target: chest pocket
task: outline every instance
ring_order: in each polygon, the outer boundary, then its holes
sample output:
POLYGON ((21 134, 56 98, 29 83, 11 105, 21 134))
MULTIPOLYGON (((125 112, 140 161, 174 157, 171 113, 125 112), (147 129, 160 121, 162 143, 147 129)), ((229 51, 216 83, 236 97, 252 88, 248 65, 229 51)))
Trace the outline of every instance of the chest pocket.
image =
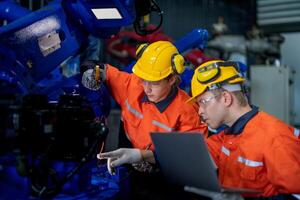
POLYGON ((138 127, 141 122, 141 121, 143 118, 143 114, 134 108, 128 101, 128 99, 126 99, 125 104, 125 110, 124 108, 122 114, 123 120, 124 122, 129 124, 134 127, 138 127))
POLYGON ((257 161, 246 159, 245 157, 239 156, 238 158, 238 162, 239 162, 241 167, 241 171, 240 175, 242 179, 251 181, 255 181, 259 180, 262 174, 262 172, 264 168, 264 163, 261 161, 257 161))

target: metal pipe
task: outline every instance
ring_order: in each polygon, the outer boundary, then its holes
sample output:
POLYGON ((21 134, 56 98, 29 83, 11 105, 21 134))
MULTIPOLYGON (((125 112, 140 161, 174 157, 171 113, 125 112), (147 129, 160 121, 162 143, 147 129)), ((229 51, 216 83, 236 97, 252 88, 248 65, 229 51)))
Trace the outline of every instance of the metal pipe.
POLYGON ((180 53, 181 53, 193 47, 198 47, 199 49, 203 49, 206 47, 208 39, 208 33, 206 29, 194 29, 194 30, 187 34, 183 37, 178 40, 174 43, 180 53))

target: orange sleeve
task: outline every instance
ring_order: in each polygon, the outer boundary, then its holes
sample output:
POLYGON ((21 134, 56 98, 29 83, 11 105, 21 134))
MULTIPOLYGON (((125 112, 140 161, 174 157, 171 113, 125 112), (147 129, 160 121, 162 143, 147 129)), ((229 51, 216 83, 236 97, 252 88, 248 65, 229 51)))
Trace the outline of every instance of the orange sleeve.
POLYGON ((284 129, 279 130, 281 133, 280 135, 275 137, 270 146, 266 147, 265 154, 265 160, 268 174, 268 178, 272 184, 276 185, 280 193, 300 193, 300 183, 299 185, 300 177, 300 140, 293 135, 291 128, 285 128, 288 130, 282 130, 284 129), (287 134, 281 134, 286 132, 287 134))
POLYGON ((183 112, 181 114, 178 127, 179 129, 176 131, 185 132, 199 132, 202 134, 207 135, 208 132, 207 125, 201 122, 200 118, 197 112, 197 110, 198 110, 196 106, 191 106, 193 107, 190 107, 183 112))
POLYGON ((106 65, 106 83, 110 91, 110 93, 117 102, 118 104, 122 105, 127 97, 129 87, 132 80, 132 74, 126 73, 128 72, 123 72, 114 67, 107 64, 106 65))
POLYGON ((207 138, 206 137, 206 141, 208 148, 208 149, 216 164, 219 168, 219 159, 221 150, 222 142, 222 138, 223 132, 211 136, 207 138))

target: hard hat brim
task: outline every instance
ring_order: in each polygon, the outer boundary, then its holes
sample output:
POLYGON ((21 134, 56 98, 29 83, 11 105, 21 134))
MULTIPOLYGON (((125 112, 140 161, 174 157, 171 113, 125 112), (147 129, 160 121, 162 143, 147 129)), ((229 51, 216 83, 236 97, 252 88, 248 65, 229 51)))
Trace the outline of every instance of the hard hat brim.
POLYGON ((140 78, 147 81, 158 81, 163 79, 167 77, 172 73, 171 68, 170 68, 169 72, 165 73, 165 75, 157 76, 152 76, 148 73, 145 73, 145 72, 141 70, 141 67, 138 61, 133 67, 132 70, 133 73, 140 78))
POLYGON ((193 96, 186 101, 186 103, 195 102, 196 99, 199 95, 203 94, 206 89, 206 87, 202 89, 198 91, 197 90, 197 94, 193 96))

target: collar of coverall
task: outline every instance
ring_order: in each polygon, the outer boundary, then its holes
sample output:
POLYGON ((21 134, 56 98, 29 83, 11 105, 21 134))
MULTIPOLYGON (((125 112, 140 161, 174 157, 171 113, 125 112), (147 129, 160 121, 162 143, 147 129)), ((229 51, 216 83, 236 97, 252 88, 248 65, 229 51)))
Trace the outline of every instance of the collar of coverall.
MULTIPOLYGON (((160 112, 161 113, 163 113, 168 106, 169 106, 176 96, 177 95, 178 89, 177 87, 173 87, 167 97, 161 101, 157 103, 154 103, 157 108, 160 112)), ((142 103, 146 102, 150 102, 146 94, 145 93, 141 100, 142 103)))
POLYGON ((238 135, 242 133, 244 128, 249 121, 259 112, 259 108, 253 105, 251 105, 252 110, 248 112, 243 115, 230 127, 225 128, 224 133, 228 135, 238 135))

